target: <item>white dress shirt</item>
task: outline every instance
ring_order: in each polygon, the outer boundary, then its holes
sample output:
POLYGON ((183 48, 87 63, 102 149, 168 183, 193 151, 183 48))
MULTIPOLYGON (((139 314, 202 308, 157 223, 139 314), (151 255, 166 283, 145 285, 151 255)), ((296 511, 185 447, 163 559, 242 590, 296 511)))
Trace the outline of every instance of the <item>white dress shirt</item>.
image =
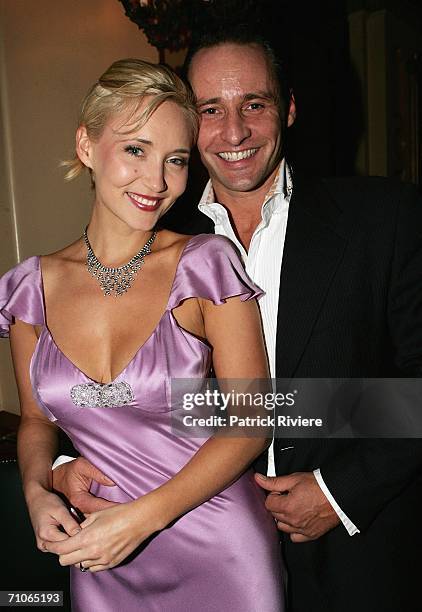
MULTIPOLYGON (((273 184, 265 197, 261 210, 261 219, 252 236, 248 253, 235 234, 226 208, 215 200, 214 192, 211 181, 208 181, 198 206, 199 210, 213 221, 216 234, 228 237, 236 245, 249 276, 265 293, 259 303, 271 377, 275 379, 276 340, 278 308, 281 269, 290 201, 293 187, 291 170, 283 158, 273 184)), ((350 535, 360 533, 358 529, 339 507, 325 484, 319 469, 314 471, 317 482, 350 535)), ((275 476, 274 447, 272 442, 268 452, 268 476, 275 476)))

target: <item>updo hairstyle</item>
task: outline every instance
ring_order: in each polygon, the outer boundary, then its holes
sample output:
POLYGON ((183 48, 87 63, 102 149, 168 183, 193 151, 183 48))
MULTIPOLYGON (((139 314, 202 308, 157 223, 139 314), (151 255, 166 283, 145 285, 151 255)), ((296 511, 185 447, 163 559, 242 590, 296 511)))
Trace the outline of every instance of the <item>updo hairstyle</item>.
MULTIPOLYGON (((79 116, 79 126, 85 126, 88 136, 91 140, 96 141, 100 138, 107 122, 111 117, 122 114, 122 124, 131 126, 124 133, 130 133, 134 132, 144 125, 153 112, 165 101, 171 101, 178 105, 184 111, 191 128, 193 141, 198 134, 198 117, 192 91, 172 70, 165 66, 151 63, 138 59, 122 59, 113 63, 90 89, 83 101, 79 116), (149 97, 140 115, 137 114, 146 97, 149 97), (131 118, 136 116, 136 120, 131 123, 131 118)), ((64 178, 69 181, 81 174, 87 168, 75 153, 74 158, 60 163, 68 170, 64 178)))

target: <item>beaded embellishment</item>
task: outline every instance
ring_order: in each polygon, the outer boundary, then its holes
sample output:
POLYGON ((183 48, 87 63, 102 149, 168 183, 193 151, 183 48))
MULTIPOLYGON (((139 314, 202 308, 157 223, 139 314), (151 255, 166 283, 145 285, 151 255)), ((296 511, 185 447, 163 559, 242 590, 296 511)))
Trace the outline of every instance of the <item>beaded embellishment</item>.
POLYGON ((131 402, 134 398, 133 392, 131 386, 125 381, 102 384, 93 382, 74 385, 70 391, 70 396, 74 405, 82 407, 120 407, 126 405, 131 402))

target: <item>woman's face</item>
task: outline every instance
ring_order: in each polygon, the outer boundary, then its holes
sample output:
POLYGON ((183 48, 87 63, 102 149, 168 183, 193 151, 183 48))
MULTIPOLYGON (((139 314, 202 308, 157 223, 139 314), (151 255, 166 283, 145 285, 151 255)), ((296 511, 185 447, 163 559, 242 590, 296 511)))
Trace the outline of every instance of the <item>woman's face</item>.
POLYGON ((157 108, 143 126, 130 134, 124 134, 137 119, 128 113, 129 125, 121 114, 112 116, 105 126, 101 136, 96 142, 90 140, 84 127, 79 128, 77 136, 77 152, 83 163, 93 170, 96 194, 95 205, 135 230, 147 231, 153 228, 157 221, 185 190, 188 173, 188 163, 192 142, 191 129, 187 118, 181 107, 170 101, 166 101, 157 108))

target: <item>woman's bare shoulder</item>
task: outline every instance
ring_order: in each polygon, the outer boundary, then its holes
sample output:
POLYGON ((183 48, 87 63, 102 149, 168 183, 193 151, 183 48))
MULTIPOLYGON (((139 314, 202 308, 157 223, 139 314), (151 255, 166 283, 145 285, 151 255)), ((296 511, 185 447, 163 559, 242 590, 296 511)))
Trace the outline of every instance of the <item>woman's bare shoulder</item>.
POLYGON ((46 276, 52 276, 66 274, 70 266, 80 265, 85 263, 86 257, 84 258, 83 246, 82 239, 79 239, 74 242, 61 249, 51 253, 41 256, 40 260, 44 278, 46 276))
POLYGON ((178 233, 168 230, 160 230, 159 235, 157 254, 162 254, 169 261, 178 260, 186 245, 192 238, 192 236, 178 233))
POLYGON ((190 235, 177 233, 169 230, 164 229, 159 231, 160 245, 161 248, 177 248, 182 247, 193 237, 190 235))

